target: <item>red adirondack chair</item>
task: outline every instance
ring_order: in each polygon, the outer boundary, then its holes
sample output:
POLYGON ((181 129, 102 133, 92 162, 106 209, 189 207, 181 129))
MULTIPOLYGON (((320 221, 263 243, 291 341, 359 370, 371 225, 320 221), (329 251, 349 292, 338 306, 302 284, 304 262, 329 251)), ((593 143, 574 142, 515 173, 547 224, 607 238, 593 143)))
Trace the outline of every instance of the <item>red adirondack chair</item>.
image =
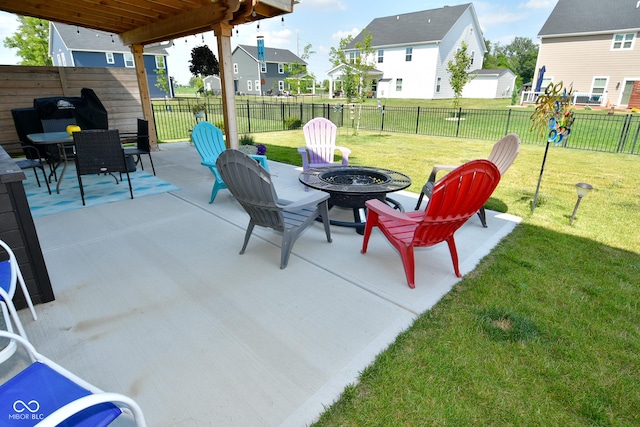
POLYGON ((361 253, 365 254, 372 229, 377 226, 399 252, 403 263, 409 288, 415 288, 415 272, 414 247, 427 247, 446 241, 449 247, 456 276, 461 277, 458 265, 458 257, 453 234, 485 204, 500 181, 500 172, 494 164, 487 160, 473 160, 457 168, 435 183, 431 197, 424 211, 418 211, 403 213, 393 209, 379 200, 370 200, 365 203, 368 209, 362 249, 361 253))

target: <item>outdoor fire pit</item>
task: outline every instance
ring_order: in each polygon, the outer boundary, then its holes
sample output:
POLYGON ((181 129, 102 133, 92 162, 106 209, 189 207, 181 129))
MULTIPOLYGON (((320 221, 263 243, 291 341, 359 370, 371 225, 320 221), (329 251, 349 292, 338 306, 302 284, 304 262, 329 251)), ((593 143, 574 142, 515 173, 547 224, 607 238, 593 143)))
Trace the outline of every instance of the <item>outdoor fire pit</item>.
POLYGON ((411 185, 411 178, 399 172, 382 168, 358 166, 337 166, 321 168, 310 168, 302 172, 299 177, 300 182, 311 188, 330 193, 329 207, 335 206, 353 209, 354 217, 354 222, 347 222, 331 220, 331 224, 343 226, 355 227, 360 234, 363 230, 365 220, 361 211, 365 208, 365 201, 372 199, 378 199, 387 203, 399 210, 403 211, 401 204, 387 197, 388 193, 404 189, 411 185))

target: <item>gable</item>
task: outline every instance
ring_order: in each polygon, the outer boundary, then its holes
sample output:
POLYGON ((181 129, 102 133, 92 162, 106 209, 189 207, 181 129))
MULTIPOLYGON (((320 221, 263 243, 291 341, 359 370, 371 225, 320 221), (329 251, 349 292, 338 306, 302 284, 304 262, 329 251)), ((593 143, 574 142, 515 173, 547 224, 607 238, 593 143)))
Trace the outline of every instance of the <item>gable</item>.
POLYGON ((540 38, 567 35, 622 32, 631 30, 636 31, 640 30, 640 3, 636 0, 617 0, 613 1, 593 0, 558 0, 558 2, 538 34, 540 38))
MULTIPOLYGON (((410 13, 395 15, 375 19, 364 29, 367 33, 372 35, 372 47, 390 46, 394 45, 436 42, 441 41, 455 24, 468 9, 472 7, 472 3, 455 6, 445 6, 441 8, 410 13)), ((348 45, 346 49, 354 49, 356 43, 364 41, 364 30, 348 45)))
MULTIPOLYGON (((55 29, 63 43, 70 51, 77 51, 131 53, 130 47, 123 44, 119 36, 103 31, 79 27, 55 22, 51 22, 51 27, 55 29)), ((168 54, 162 45, 149 45, 144 48, 144 54, 150 53, 167 56, 168 54)))
MULTIPOLYGON (((273 48, 265 47, 265 62, 274 63, 285 63, 285 64, 297 62, 303 65, 307 65, 307 63, 289 50, 285 49, 273 48)), ((258 61, 258 55, 257 46, 243 45, 238 45, 232 55, 234 55, 240 49, 250 56, 253 60, 258 61)))

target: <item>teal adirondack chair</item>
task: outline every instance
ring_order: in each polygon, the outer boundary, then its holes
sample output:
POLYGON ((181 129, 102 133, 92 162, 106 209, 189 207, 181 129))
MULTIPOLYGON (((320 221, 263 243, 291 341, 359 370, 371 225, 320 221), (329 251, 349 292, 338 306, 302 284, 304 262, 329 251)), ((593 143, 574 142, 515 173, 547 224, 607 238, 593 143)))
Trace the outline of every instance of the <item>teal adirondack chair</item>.
MULTIPOLYGON (((226 148, 225 142, 221 130, 209 122, 205 121, 201 121, 194 128, 192 134, 192 140, 202 159, 201 164, 209 168, 215 179, 209 203, 213 203, 217 194, 220 189, 226 189, 227 187, 217 169, 216 164, 218 157, 226 148)), ((261 164, 264 169, 269 172, 266 155, 249 155, 254 159, 261 164)))

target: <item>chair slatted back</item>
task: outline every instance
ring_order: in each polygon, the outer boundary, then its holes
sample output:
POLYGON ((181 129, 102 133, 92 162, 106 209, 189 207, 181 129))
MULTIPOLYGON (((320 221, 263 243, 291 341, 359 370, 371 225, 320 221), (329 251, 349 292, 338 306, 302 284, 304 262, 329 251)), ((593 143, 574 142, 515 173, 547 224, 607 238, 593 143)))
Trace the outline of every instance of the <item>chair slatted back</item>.
POLYGON ((282 212, 276 203, 278 198, 269 173, 252 158, 237 150, 225 150, 219 155, 216 166, 222 178, 232 195, 243 207, 257 225, 282 231, 284 227, 284 220, 282 212))
POLYGON ((206 121, 202 121, 197 124, 193 130, 192 135, 192 140, 203 161, 207 161, 215 163, 219 155, 226 150, 226 147, 223 135, 221 130, 211 123, 206 121))
POLYGON ((309 163, 314 164, 333 163, 334 161, 337 128, 335 124, 325 118, 319 117, 313 119, 306 123, 303 129, 306 145, 310 149, 309 158, 309 163))
POLYGON ((151 148, 150 149, 149 130, 149 123, 147 120, 138 118, 137 121, 137 126, 136 145, 137 149, 146 152, 150 152, 151 148))
POLYGON ((464 164, 448 174, 434 185, 433 192, 426 207, 422 223, 415 230, 413 238, 413 246, 429 246, 442 241, 449 237, 483 206, 494 191, 500 180, 500 173, 496 165, 487 160, 475 160, 464 164))
POLYGON ((497 166, 502 176, 515 160, 519 153, 520 144, 520 140, 517 134, 509 134, 494 144, 493 148, 488 158, 492 162, 497 166))

